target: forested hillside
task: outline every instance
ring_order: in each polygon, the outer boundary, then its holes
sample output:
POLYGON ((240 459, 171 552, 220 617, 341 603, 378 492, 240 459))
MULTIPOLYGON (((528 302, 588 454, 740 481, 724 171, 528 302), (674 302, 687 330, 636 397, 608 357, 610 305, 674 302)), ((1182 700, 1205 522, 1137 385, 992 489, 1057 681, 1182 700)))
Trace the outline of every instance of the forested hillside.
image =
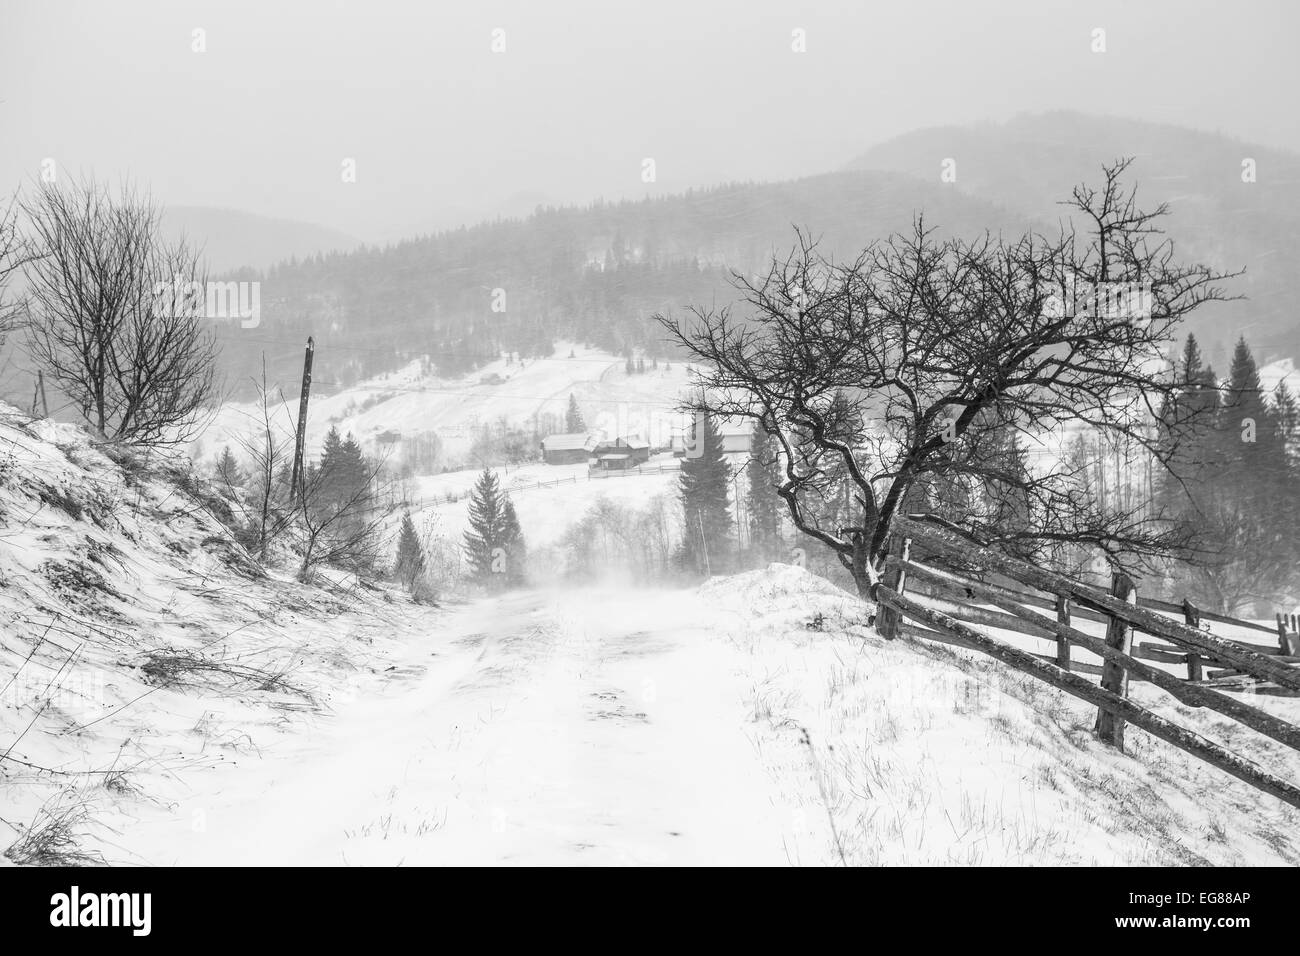
POLYGON ((224 366, 233 385, 246 388, 265 351, 273 381, 296 383, 305 336, 317 337, 317 381, 327 389, 394 368, 415 356, 430 355, 440 373, 459 376, 508 351, 524 357, 548 354, 561 337, 620 353, 635 349, 662 356, 667 348, 650 316, 657 311, 731 300, 730 270, 752 271, 793 244, 793 227, 805 227, 838 257, 852 255, 921 214, 942 233, 1013 232, 1029 226, 1053 232, 1072 185, 1094 180, 1103 163, 1123 154, 1136 157, 1131 173, 1144 206, 1169 203, 1168 231, 1185 258, 1244 273, 1229 289, 1246 300, 1214 306, 1192 323, 1211 361, 1224 368, 1237 334, 1246 333, 1266 362, 1300 352, 1300 327, 1294 322, 1295 278, 1287 264, 1300 257, 1300 157, 1221 136, 1160 124, 1066 113, 1020 117, 1006 124, 926 129, 883 143, 858 158, 844 171, 779 183, 726 185, 663 198, 558 208, 541 206, 527 219, 497 221, 372 248, 292 260, 261 272, 244 270, 233 277, 261 281, 262 321, 257 329, 223 326, 224 366), (955 182, 941 182, 942 162, 954 159, 955 182), (1252 159, 1255 182, 1242 182, 1245 159, 1252 159))
POLYGON ((1101 165, 1123 155, 1135 157, 1129 173, 1146 208, 1168 202, 1170 215, 1164 227, 1185 258, 1209 263, 1224 270, 1246 270, 1231 288, 1246 300, 1208 308, 1188 326, 1201 341, 1209 363, 1226 369, 1238 335, 1245 334, 1266 362, 1300 352, 1295 263, 1300 256, 1300 155, 1219 134, 1151 122, 1062 111, 1019 116, 1007 123, 921 129, 880 144, 853 160, 848 169, 882 171, 938 179, 944 159, 955 161, 955 189, 1020 214, 1052 222, 1074 183, 1093 182, 1101 165))
POLYGON ((794 226, 805 227, 838 254, 855 253, 873 239, 906 226, 919 210, 942 229, 966 232, 1017 225, 1017 218, 938 184, 887 173, 842 172, 782 183, 730 185, 661 199, 539 210, 527 220, 501 221, 415 239, 381 249, 370 248, 282 264, 263 273, 245 270, 234 277, 262 282, 262 314, 259 328, 221 327, 225 369, 233 383, 248 382, 265 351, 272 381, 295 382, 306 335, 316 336, 317 381, 328 388, 386 371, 416 356, 430 354, 440 374, 461 375, 509 351, 525 357, 551 354, 552 342, 564 338, 621 353, 633 348, 655 357, 669 354, 652 314, 693 304, 731 301, 730 270, 750 271, 794 242, 794 226))

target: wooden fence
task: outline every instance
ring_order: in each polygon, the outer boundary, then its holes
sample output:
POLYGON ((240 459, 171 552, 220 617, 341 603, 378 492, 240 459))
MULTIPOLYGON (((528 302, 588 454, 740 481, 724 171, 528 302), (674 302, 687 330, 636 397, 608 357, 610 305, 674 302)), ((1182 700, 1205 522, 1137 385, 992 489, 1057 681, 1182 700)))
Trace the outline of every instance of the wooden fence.
POLYGON ((1243 691, 1300 695, 1300 676, 1296 621, 1278 617, 1276 629, 1200 610, 1186 600, 1181 604, 1140 598, 1128 575, 1115 574, 1109 592, 972 544, 952 532, 913 518, 895 518, 893 542, 882 579, 876 588, 878 631, 888 639, 904 637, 933 641, 980 652, 1099 707, 1095 728, 1100 740, 1123 750, 1125 724, 1131 724, 1300 809, 1300 789, 1217 743, 1130 700, 1129 681, 1148 682, 1188 706, 1211 709, 1300 752, 1300 727, 1224 692, 1243 691), (1204 622, 1215 622, 1275 636, 1275 645, 1220 638, 1204 622), (987 633, 989 629, 1040 638, 1054 644, 1054 654, 1032 653, 987 633), (913 548, 977 570, 977 574, 957 573, 915 559, 913 548), (1073 648, 1084 649, 1101 659, 1101 666, 1074 659, 1073 648), (1081 621, 1105 626, 1104 637, 1084 632, 1081 621), (1185 668, 1187 676, 1162 668, 1159 664, 1185 668))

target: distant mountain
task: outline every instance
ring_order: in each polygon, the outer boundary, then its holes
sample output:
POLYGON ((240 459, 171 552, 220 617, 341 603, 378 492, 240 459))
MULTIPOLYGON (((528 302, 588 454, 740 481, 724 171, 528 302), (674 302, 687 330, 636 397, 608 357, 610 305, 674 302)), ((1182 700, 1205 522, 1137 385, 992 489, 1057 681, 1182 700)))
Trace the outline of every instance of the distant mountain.
POLYGON ((377 248, 365 248, 273 267, 260 273, 262 318, 258 329, 220 326, 229 378, 245 385, 266 354, 273 380, 296 383, 303 340, 315 335, 319 382, 345 386, 427 354, 441 375, 461 375, 511 350, 526 358, 547 355, 557 339, 579 341, 620 355, 631 349, 668 357, 662 331, 651 318, 656 311, 730 302, 736 297, 728 282, 732 269, 749 273, 794 243, 793 226, 806 227, 830 253, 854 254, 872 240, 908 226, 914 214, 923 210, 933 225, 966 234, 989 228, 1024 229, 1026 218, 950 188, 894 173, 840 172, 780 183, 730 185, 661 198, 539 210, 525 219, 497 221, 377 248))
POLYGON ((182 233, 194 244, 203 246, 211 269, 215 273, 229 272, 244 267, 260 269, 294 257, 301 258, 334 251, 347 251, 361 247, 361 241, 340 231, 304 222, 272 218, 231 209, 188 206, 168 206, 164 210, 163 229, 172 238, 182 233))
POLYGON ((1018 116, 1006 123, 920 129, 874 147, 847 165, 853 171, 891 172, 938 183, 941 163, 948 157, 956 161, 956 182, 950 188, 1047 225, 1054 223, 1053 206, 1079 181, 1096 182, 1101 164, 1120 156, 1136 157, 1129 174, 1145 207, 1168 201, 1171 212, 1165 228, 1184 256, 1225 269, 1246 268, 1246 275, 1233 286, 1250 300, 1212 308, 1193 320, 1191 328, 1204 338, 1210 360, 1222 371, 1236 335, 1244 334, 1265 360, 1300 355, 1300 275, 1300 155, 1223 136, 1170 125, 1068 112, 1018 116), (1255 160, 1256 182, 1242 182, 1243 160, 1255 160))
POLYGON ((1097 182, 1102 164, 1119 156, 1137 157, 1129 175, 1144 205, 1170 204, 1166 226, 1182 257, 1248 273, 1230 288, 1249 300, 1207 307, 1190 324, 1216 368, 1224 368, 1235 337, 1244 333, 1264 363, 1300 354, 1300 327, 1293 304, 1300 290, 1300 155, 1174 126, 1070 113, 1048 113, 997 124, 920 130, 875 146, 843 171, 778 183, 727 185, 659 198, 558 208, 542 207, 525 219, 501 220, 397 243, 280 265, 261 273, 263 322, 260 330, 223 329, 229 369, 245 381, 265 350, 274 375, 292 384, 303 339, 314 334, 323 381, 349 384, 427 354, 442 374, 461 375, 509 351, 544 356, 557 339, 579 341, 619 354, 633 349, 666 355, 661 330, 650 320, 655 311, 731 303, 730 271, 751 272, 791 246, 794 226, 805 227, 834 256, 853 255, 873 240, 905 228, 919 211, 940 231, 970 236, 986 231, 1054 230, 1065 211, 1060 205, 1077 182, 1097 182), (956 184, 940 182, 941 163, 950 157, 958 164, 956 184), (1242 182, 1242 161, 1254 160, 1257 182, 1242 182))

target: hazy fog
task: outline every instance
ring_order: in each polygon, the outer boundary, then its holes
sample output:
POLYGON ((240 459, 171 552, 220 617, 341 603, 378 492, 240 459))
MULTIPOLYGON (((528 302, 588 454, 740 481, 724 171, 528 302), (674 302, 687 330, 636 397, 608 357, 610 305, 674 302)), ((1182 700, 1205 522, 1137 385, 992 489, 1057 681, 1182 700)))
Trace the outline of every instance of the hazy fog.
POLYGON ((84 2, 0 0, 0 181, 17 187, 52 157, 62 169, 135 176, 168 203, 227 207, 319 223, 374 241, 554 202, 643 195, 732 179, 778 179, 834 169, 871 144, 920 126, 1005 119, 1019 111, 1072 108, 1216 129, 1269 144, 1300 149, 1300 125, 1293 102, 1300 74, 1294 43, 1300 7, 1287 0, 1212 6, 1193 2, 814 3, 759 1, 626 3, 530 0, 523 2, 84 2), (1106 53, 1090 51, 1093 28, 1106 29, 1106 53), (655 159, 657 182, 642 182, 642 159, 655 159), (341 163, 356 159, 357 182, 342 182, 341 163), (806 30, 806 53, 792 52, 794 29, 806 30), (505 52, 490 51, 496 28, 505 30, 505 52), (193 52, 194 29, 203 29, 206 52, 193 52))

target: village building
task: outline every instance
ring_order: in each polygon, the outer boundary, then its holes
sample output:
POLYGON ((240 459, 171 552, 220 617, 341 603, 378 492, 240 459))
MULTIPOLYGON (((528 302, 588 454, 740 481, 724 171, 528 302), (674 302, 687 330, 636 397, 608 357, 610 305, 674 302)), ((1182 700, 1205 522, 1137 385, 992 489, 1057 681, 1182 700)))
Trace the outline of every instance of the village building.
POLYGON ((603 470, 621 470, 636 467, 648 461, 651 451, 649 442, 638 438, 616 438, 602 440, 596 444, 593 453, 597 460, 598 466, 603 470))
POLYGON ((594 454, 596 446, 595 437, 585 433, 563 433, 550 435, 542 439, 541 447, 544 463, 551 465, 559 465, 587 463, 594 454))

